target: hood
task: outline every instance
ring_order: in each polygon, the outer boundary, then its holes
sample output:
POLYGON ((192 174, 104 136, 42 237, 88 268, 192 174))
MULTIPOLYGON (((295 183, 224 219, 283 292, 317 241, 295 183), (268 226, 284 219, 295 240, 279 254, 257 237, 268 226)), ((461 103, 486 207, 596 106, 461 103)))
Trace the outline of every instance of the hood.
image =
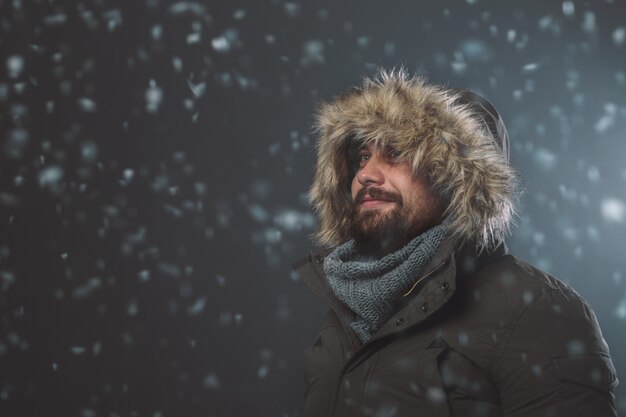
POLYGON ((361 87, 353 88, 331 100, 320 104, 316 114, 315 131, 317 135, 317 160, 309 198, 319 218, 319 227, 313 237, 320 246, 330 247, 349 240, 349 228, 352 203, 350 186, 354 173, 348 154, 353 145, 368 142, 395 147, 410 162, 414 174, 424 176, 436 192, 449 203, 443 216, 451 216, 450 234, 464 243, 473 241, 478 250, 493 248, 499 244, 511 230, 516 214, 516 203, 520 195, 519 177, 515 169, 509 165, 509 150, 508 135, 501 118, 489 101, 470 90, 447 88, 427 83, 423 77, 407 75, 404 69, 394 71, 381 70, 376 77, 365 79, 361 87))

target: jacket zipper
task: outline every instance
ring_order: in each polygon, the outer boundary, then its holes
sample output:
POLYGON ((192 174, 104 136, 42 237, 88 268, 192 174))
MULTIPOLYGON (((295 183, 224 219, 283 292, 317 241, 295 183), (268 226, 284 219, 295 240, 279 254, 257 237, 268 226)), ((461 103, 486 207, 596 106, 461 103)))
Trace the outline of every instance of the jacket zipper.
POLYGON ((425 279, 437 271, 446 264, 449 260, 452 254, 451 254, 447 257, 434 268, 429 272, 425 275, 417 280, 408 291, 402 296, 404 297, 408 296, 415 288, 415 287, 425 279))
MULTIPOLYGON (((358 352, 364 349, 374 341, 379 339, 371 339, 365 344, 355 350, 351 355, 347 362, 344 365, 339 377, 334 396, 335 398, 332 411, 331 416, 335 416, 341 385, 346 367, 350 359, 354 357, 358 352)), ((404 297, 410 294, 416 286, 426 278, 434 273, 443 267, 450 259, 453 253, 450 253, 448 257, 447 257, 434 268, 426 274, 417 280, 411 288, 404 296, 404 297)), ((327 299, 332 306, 334 305, 327 299)), ((344 326, 344 331, 346 330, 344 326)))

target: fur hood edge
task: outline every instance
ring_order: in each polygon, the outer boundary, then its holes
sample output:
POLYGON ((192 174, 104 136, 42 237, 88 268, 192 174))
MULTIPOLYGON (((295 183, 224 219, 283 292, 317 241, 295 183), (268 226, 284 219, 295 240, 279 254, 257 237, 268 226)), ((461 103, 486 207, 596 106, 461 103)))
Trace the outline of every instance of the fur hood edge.
POLYGON ((459 90, 428 84, 423 77, 407 75, 404 69, 393 71, 380 70, 376 78, 365 78, 361 87, 351 89, 330 101, 321 103, 316 114, 315 129, 317 136, 317 160, 309 198, 319 218, 319 228, 313 236, 317 243, 327 247, 337 245, 349 239, 351 204, 350 186, 352 175, 347 156, 348 146, 354 142, 374 142, 379 145, 390 145, 399 150, 411 164, 414 172, 427 177, 434 190, 449 202, 444 216, 450 215, 452 219, 450 226, 451 234, 462 242, 473 241, 479 250, 495 247, 511 232, 516 214, 516 204, 521 195, 519 175, 508 163, 508 137, 505 130, 499 134, 491 131, 485 118, 469 104, 461 104, 459 90))

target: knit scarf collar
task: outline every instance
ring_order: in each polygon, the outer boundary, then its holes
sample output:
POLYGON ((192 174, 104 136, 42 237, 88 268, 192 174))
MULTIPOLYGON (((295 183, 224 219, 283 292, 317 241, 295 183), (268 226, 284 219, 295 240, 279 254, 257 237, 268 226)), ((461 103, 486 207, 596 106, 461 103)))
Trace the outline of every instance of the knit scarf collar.
POLYGON ((358 319, 350 324, 352 328, 358 336, 362 343, 366 343, 377 330, 395 313, 396 303, 424 271, 445 235, 450 221, 448 216, 442 223, 431 228, 416 237, 402 248, 379 259, 365 257, 356 252, 354 240, 350 240, 334 249, 325 259, 323 266, 330 285, 336 296, 356 313, 358 319))

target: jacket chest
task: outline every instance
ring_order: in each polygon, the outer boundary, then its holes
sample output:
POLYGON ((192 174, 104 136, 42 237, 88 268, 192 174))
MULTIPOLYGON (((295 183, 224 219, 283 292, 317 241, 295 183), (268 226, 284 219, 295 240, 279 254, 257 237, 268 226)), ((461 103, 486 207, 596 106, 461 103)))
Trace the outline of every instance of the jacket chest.
POLYGON ((309 402, 305 416, 399 416, 415 414, 416 410, 424 410, 424 415, 433 416, 498 416, 501 412, 498 396, 486 371, 477 363, 470 358, 472 349, 480 349, 485 356, 489 356, 490 346, 478 346, 479 341, 462 340, 468 345, 465 349, 455 340, 453 332, 433 330, 379 340, 365 346, 353 355, 348 352, 349 344, 339 327, 334 326, 321 330, 321 345, 309 347, 305 352, 305 374, 308 390, 306 397, 309 402))

